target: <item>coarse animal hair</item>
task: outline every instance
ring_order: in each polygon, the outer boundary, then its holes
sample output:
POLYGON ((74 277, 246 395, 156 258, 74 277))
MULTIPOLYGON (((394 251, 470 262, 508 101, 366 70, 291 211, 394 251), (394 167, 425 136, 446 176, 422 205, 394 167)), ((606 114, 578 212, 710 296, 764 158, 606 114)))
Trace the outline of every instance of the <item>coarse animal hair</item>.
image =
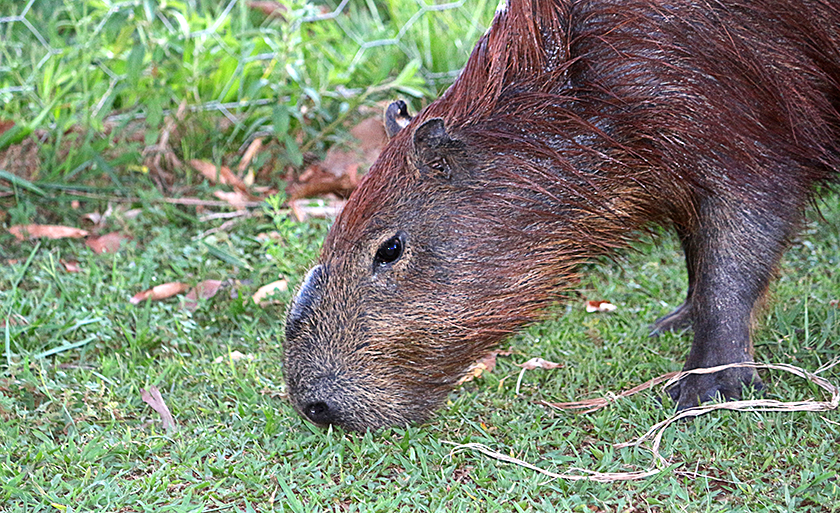
MULTIPOLYGON (((294 406, 313 421, 360 429, 425 419, 472 362, 510 334, 545 315, 546 307, 560 299, 579 265, 626 245, 649 225, 675 227, 686 251, 690 285, 686 305, 659 324, 664 329, 693 323, 697 334, 686 367, 749 359, 749 321, 816 185, 834 181, 840 164, 840 7, 829 0, 511 0, 476 46, 458 80, 439 98, 398 130, 348 202, 325 241, 314 280, 308 279, 289 316, 285 346, 285 372, 294 406), (405 252, 394 262, 377 261, 378 247, 395 240, 405 252), (715 313, 713 304, 735 304, 732 314, 715 313), (721 289, 720 280, 732 280, 732 290, 721 289), (733 340, 734 348, 723 348, 721 340, 733 340)), ((729 398, 756 377, 750 372, 689 382, 678 397, 682 407, 717 390, 729 398)))

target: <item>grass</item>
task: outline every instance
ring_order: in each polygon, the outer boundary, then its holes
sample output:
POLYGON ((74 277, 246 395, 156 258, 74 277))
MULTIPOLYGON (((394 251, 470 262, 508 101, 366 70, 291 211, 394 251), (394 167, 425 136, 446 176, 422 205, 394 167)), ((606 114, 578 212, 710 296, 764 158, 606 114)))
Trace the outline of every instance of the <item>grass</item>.
MULTIPOLYGON (((301 234, 309 251, 315 251, 327 225, 322 222, 296 226, 281 216, 256 218, 212 242, 253 269, 247 270, 210 255, 199 240, 190 241, 191 227, 174 226, 164 214, 148 207, 136 220, 113 219, 138 237, 118 254, 95 255, 77 241, 15 244, 4 234, 3 247, 12 249, 19 262, 0 267, 0 295, 13 362, 0 376, 0 499, 8 511, 248 511, 575 511, 838 511, 839 413, 715 413, 670 428, 662 451, 676 466, 642 482, 603 484, 550 481, 530 471, 469 453, 450 454, 450 443, 478 442, 556 471, 575 467, 606 471, 645 469, 651 456, 640 449, 613 450, 611 443, 630 440, 670 414, 653 393, 640 394, 594 414, 580 415, 553 412, 533 403, 539 400, 564 401, 602 395, 679 368, 689 346, 688 334, 647 338, 646 325, 681 300, 684 276, 677 246, 671 236, 624 254, 623 263, 592 265, 580 289, 581 298, 611 299, 620 309, 609 315, 584 314, 581 301, 574 301, 554 319, 528 329, 509 343, 515 355, 502 359, 496 372, 459 388, 429 424, 360 435, 316 428, 302 421, 282 398, 281 317, 290 292, 282 294, 282 304, 261 308, 248 299, 257 285, 277 278, 279 248, 256 241, 258 234, 275 228, 301 234), (240 284, 203 303, 194 314, 181 309, 177 299, 129 306, 129 296, 158 282, 237 278, 240 284), (181 428, 173 435, 164 434, 156 414, 140 400, 140 388, 159 387, 181 428), (514 392, 518 363, 534 355, 566 364, 562 370, 526 372, 520 396, 514 392), (76 258, 84 271, 73 275, 61 270, 60 259, 76 258), (42 358, 38 353, 82 342, 81 346, 42 358), (253 357, 233 362, 228 356, 234 350, 253 357)), ((835 275, 840 254, 840 200, 831 195, 822 211, 828 222, 812 222, 788 253, 756 338, 759 361, 791 363, 813 370, 837 357, 837 307, 830 302, 840 295, 835 275)), ((790 375, 766 374, 771 398, 797 400, 820 392, 790 375)), ((308 257, 294 263, 297 280, 308 257)), ((837 383, 836 367, 825 374, 837 383)))
MULTIPOLYGON (((515 354, 500 359, 495 372, 458 388, 429 423, 363 434, 315 428, 296 415, 283 397, 281 340, 284 309, 328 230, 328 221, 291 221, 277 199, 231 228, 204 235, 225 220, 201 221, 205 209, 167 204, 151 174, 143 172, 143 147, 157 140, 165 115, 186 98, 195 111, 179 124, 176 155, 235 164, 240 146, 259 133, 270 133, 276 175, 294 165, 295 153, 318 152, 344 137, 345 123, 382 99, 403 93, 419 107, 438 91, 446 71, 457 69, 495 6, 478 1, 410 21, 419 8, 408 2, 353 2, 351 16, 309 24, 290 32, 283 23, 227 2, 123 2, 113 11, 103 3, 41 0, 26 17, 60 51, 38 66, 45 55, 22 25, 0 24, 6 38, 0 87, 54 84, 0 97, 6 116, 22 127, 5 148, 24 150, 36 136, 35 164, 13 176, 0 174, 0 221, 6 226, 32 222, 86 226, 81 214, 112 209, 99 232, 118 231, 134 238, 114 254, 95 254, 79 240, 20 242, 0 229, 0 511, 409 511, 840 511, 839 413, 713 413, 669 428, 662 449, 674 466, 645 481, 604 484, 556 480, 470 452, 451 453, 454 444, 476 442, 558 472, 574 467, 610 472, 647 469, 651 455, 640 449, 614 449, 611 444, 631 440, 671 413, 670 401, 648 391, 586 416, 547 410, 535 401, 572 401, 617 391, 681 367, 691 341, 688 333, 647 338, 647 325, 682 301, 686 277, 676 241, 668 234, 588 268, 578 294, 545 322, 529 328, 506 343, 515 354), (171 280, 193 284, 206 279, 226 280, 225 288, 190 312, 176 298, 133 306, 127 301, 137 292, 171 280), (157 386, 180 426, 168 434, 139 390, 157 386), (274 304, 260 307, 249 298, 258 287, 280 276, 291 283, 274 304), (517 364, 534 355, 565 364, 560 370, 527 372, 516 395, 517 364), (225 36, 189 37, 167 28, 182 16, 191 34, 218 25, 225 36), (584 299, 608 299, 620 308, 612 314, 585 314, 584 299), (222 101, 246 102, 231 121, 211 106, 222 101), (400 44, 359 50, 365 42, 393 36, 407 27, 400 44), (270 43, 277 62, 248 60, 270 43), (145 41, 142 62, 133 49, 126 41, 145 41), (116 116, 123 129, 106 132, 103 125, 116 116), (140 142, 124 137, 134 125, 139 120, 140 142), (66 261, 77 261, 82 272, 66 272, 66 261), (140 71, 129 73, 126 62, 139 63, 140 71), (118 76, 113 85, 101 62, 118 76)), ((816 369, 838 357, 840 280, 840 196, 829 194, 784 259, 755 336, 757 359, 816 369)), ((820 390, 793 376, 768 372, 769 397, 784 400, 822 397, 820 390)), ((184 172, 166 190, 169 195, 209 198, 214 187, 184 172)), ((287 22, 320 10, 291 2, 287 22)), ((836 366, 823 374, 837 384, 840 372, 836 366)))

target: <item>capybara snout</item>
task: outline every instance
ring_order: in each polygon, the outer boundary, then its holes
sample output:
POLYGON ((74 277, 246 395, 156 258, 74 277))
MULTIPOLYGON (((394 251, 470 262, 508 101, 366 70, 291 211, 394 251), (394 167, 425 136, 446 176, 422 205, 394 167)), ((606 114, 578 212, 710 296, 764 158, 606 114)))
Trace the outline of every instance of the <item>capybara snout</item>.
MULTIPOLYGON (((560 300, 579 266, 623 247, 654 224, 676 230, 685 254, 689 286, 684 305, 656 323, 655 331, 692 326, 693 340, 684 368, 689 369, 752 361, 751 329, 756 310, 785 247, 795 234, 816 186, 835 182, 840 165, 840 10, 838 2, 814 0, 509 0, 476 46, 456 83, 412 119, 401 101, 391 105, 384 116, 390 142, 349 199, 327 237, 316 266, 310 271, 288 312, 283 370, 294 407, 311 421, 358 430, 425 420, 474 361, 517 329, 541 318, 549 305, 560 300)), ((681 409, 720 393, 728 400, 739 396, 744 385, 762 386, 753 369, 741 368, 684 379, 672 392, 681 409)))

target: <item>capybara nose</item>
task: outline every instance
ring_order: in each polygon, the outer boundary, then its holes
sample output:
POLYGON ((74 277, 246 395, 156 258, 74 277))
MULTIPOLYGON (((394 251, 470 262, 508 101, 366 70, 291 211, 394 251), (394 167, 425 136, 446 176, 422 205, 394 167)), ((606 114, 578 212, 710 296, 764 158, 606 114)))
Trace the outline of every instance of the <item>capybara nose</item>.
POLYGON ((337 414, 337 409, 334 407, 330 407, 328 403, 324 401, 315 401, 308 404, 304 407, 303 412, 309 420, 316 424, 322 425, 335 424, 338 419, 337 414))

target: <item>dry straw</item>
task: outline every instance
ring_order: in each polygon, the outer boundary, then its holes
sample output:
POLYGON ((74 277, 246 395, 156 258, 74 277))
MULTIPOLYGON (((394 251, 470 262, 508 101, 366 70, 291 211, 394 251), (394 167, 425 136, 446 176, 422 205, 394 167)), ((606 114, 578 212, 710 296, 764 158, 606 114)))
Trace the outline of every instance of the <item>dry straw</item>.
POLYGON ((605 407, 619 399, 653 387, 664 382, 665 389, 689 374, 708 374, 730 368, 747 367, 758 369, 779 370, 789 372, 812 382, 829 393, 831 397, 829 401, 820 401, 810 400, 787 402, 766 399, 733 401, 721 403, 703 405, 681 411, 669 418, 652 426, 644 435, 630 442, 614 444, 616 448, 640 446, 646 441, 653 440, 649 449, 654 457, 648 470, 641 471, 606 473, 571 467, 568 472, 560 473, 551 472, 515 457, 494 451, 485 445, 476 443, 456 444, 450 454, 465 451, 476 451, 495 459, 527 468, 552 478, 576 481, 614 482, 640 480, 657 474, 669 468, 669 463, 661 455, 659 451, 663 434, 669 426, 679 420, 702 415, 717 410, 728 410, 758 412, 778 411, 783 412, 806 411, 811 412, 835 410, 840 402, 840 387, 817 375, 837 364, 840 360, 835 360, 814 372, 810 372, 798 367, 786 364, 739 363, 665 374, 619 394, 610 394, 606 397, 584 401, 568 403, 541 403, 554 408, 564 410, 585 410, 580 413, 589 413, 605 407))

